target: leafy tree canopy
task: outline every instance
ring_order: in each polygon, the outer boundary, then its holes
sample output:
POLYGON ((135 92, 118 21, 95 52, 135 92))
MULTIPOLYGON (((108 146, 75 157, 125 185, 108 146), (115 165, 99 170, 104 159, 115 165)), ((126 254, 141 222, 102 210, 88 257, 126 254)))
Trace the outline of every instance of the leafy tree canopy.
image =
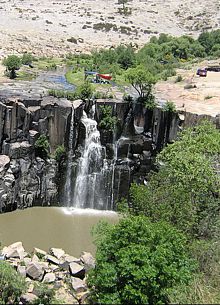
POLYGON ((96 257, 96 268, 90 273, 88 282, 92 290, 92 302, 100 304, 160 304, 168 302, 168 293, 177 283, 187 283, 190 278, 190 273, 194 266, 193 262, 188 258, 187 245, 187 241, 183 234, 164 222, 152 223, 145 217, 139 216, 135 217, 122 218, 117 225, 100 224, 96 231, 97 252, 96 257))

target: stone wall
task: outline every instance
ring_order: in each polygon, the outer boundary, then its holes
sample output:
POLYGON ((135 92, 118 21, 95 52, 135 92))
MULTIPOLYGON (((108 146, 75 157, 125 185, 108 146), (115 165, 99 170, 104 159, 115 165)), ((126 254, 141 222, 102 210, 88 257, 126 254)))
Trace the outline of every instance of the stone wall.
MULTIPOLYGON (((19 208, 23 208, 37 204, 48 204, 57 203, 58 187, 55 182, 58 169, 58 165, 53 158, 45 160, 35 156, 34 144, 40 135, 43 134, 47 136, 50 143, 50 153, 53 154, 59 145, 65 145, 67 148, 68 142, 69 124, 72 111, 72 103, 65 99, 57 99, 53 97, 35 98, 28 97, 20 98, 2 97, 0 100, 0 211, 10 211, 19 208)), ((77 100, 74 104, 76 120, 76 126, 80 119, 82 111, 82 103, 77 100)))

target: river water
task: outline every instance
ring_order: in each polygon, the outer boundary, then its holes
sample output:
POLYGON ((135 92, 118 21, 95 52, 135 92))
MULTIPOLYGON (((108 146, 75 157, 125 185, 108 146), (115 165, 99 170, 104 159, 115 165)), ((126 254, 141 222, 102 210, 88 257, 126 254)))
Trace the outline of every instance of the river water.
POLYGON ((92 227, 101 220, 105 220, 110 223, 115 223, 118 219, 116 212, 107 211, 85 210, 77 209, 73 210, 65 208, 49 207, 34 207, 23 210, 17 210, 13 212, 0 215, 0 241, 2 246, 10 244, 17 241, 22 241, 25 249, 31 252, 35 246, 48 252, 50 247, 54 247, 63 248, 66 253, 76 256, 79 256, 82 251, 88 251, 95 255, 95 248, 91 234, 92 227))

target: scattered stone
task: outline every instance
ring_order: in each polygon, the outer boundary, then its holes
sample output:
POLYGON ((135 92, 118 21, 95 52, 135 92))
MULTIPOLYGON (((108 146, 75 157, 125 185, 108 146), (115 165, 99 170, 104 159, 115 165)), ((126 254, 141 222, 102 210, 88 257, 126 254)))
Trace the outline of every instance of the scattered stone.
POLYGON ((20 299, 21 299, 22 304, 29 304, 33 302, 39 298, 34 294, 32 293, 24 293, 26 294, 22 295, 20 299))
POLYGON ((30 264, 31 262, 31 258, 27 257, 26 256, 23 260, 26 266, 30 264))
POLYGON ((60 267, 64 269, 69 270, 69 267, 70 263, 74 262, 76 263, 80 263, 81 260, 72 256, 68 255, 64 255, 64 256, 60 262, 60 267))
POLYGON ((41 265, 42 264, 36 263, 32 263, 34 262, 30 263, 27 267, 27 268, 26 272, 29 277, 34 280, 38 280, 41 281, 43 277, 44 273, 44 271, 41 265))
POLYGON ((75 292, 76 293, 81 293, 86 291, 86 285, 84 281, 78 278, 73 277, 71 280, 71 284, 73 289, 75 292))
POLYGON ((57 248, 51 248, 50 251, 50 253, 58 259, 60 259, 63 255, 64 257, 65 251, 63 249, 57 248))
POLYGON ((26 254, 22 244, 22 242, 16 242, 16 243, 9 245, 11 246, 5 247, 3 248, 2 253, 2 254, 6 256, 6 258, 15 258, 24 259, 24 258, 26 254))
POLYGON ((45 259, 46 258, 50 263, 57 265, 61 264, 60 263, 59 259, 58 259, 55 257, 50 255, 46 255, 45 259))
POLYGON ((51 283, 55 282, 56 278, 55 274, 53 273, 48 273, 46 274, 45 275, 43 281, 43 283, 51 283))
POLYGON ((82 262, 83 262, 85 270, 87 271, 91 269, 95 268, 95 260, 91 253, 87 252, 82 252, 81 258, 80 256, 82 262))
POLYGON ((20 273, 23 277, 26 277, 26 267, 24 266, 20 266, 22 265, 18 266, 17 270, 19 274, 20 273))
POLYGON ((47 255, 47 252, 38 248, 34 248, 34 254, 36 254, 40 259, 47 255))
POLYGON ((39 262, 39 259, 37 255, 35 253, 32 258, 32 262, 39 262))
POLYGON ((85 274, 85 271, 84 266, 82 266, 74 262, 73 262, 71 263, 70 264, 70 272, 72 276, 80 278, 84 278, 85 274))

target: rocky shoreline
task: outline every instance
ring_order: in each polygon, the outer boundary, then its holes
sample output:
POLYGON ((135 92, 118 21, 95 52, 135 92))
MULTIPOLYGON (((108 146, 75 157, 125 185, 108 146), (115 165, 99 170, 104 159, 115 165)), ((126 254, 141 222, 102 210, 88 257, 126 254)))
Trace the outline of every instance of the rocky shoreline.
POLYGON ((34 248, 32 253, 26 252, 21 242, 16 242, 2 249, 0 256, 0 260, 4 260, 14 267, 19 274, 24 277, 27 284, 26 292, 21 296, 19 304, 28 304, 34 301, 38 298, 36 287, 37 282, 47 284, 48 288, 55 290, 55 297, 66 304, 86 304, 89 296, 89 291, 86 282, 88 271, 95 267, 95 260, 89 252, 83 252, 79 258, 74 257, 66 253, 63 249, 57 248, 52 248, 47 252, 38 248, 34 248))

